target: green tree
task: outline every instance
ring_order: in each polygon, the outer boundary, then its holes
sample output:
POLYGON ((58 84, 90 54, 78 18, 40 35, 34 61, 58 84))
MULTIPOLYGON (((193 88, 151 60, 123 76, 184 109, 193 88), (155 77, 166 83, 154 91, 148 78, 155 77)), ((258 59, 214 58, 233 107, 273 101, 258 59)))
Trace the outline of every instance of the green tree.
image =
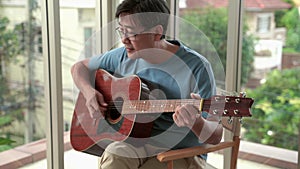
POLYGON ((268 75, 265 83, 253 90, 247 91, 249 97, 255 98, 255 102, 252 111, 253 117, 245 120, 244 126, 246 130, 244 137, 247 140, 259 143, 271 145, 288 149, 297 150, 298 148, 298 138, 300 118, 300 68, 293 69, 280 71, 278 70, 271 71, 268 75))
POLYGON ((300 18, 298 8, 295 7, 293 8, 284 14, 285 15, 281 18, 281 22, 287 29, 286 45, 284 51, 289 52, 295 52, 300 53, 300 18))
POLYGON ((8 29, 8 26, 9 22, 8 18, 0 16, 0 106, 1 104, 0 109, 1 111, 1 106, 3 106, 5 100, 10 100, 9 93, 10 91, 7 83, 6 74, 7 69, 6 66, 10 61, 17 61, 17 55, 21 53, 18 36, 18 28, 12 29, 8 29))
POLYGON ((13 25, 9 23, 9 20, 5 17, 0 17, 0 91, 0 136, 5 141, 2 141, 0 137, 0 143, 5 142, 8 144, 0 147, 0 151, 5 149, 11 147, 11 142, 7 142, 11 138, 17 142, 12 146, 16 146, 24 143, 27 143, 39 138, 40 136, 36 135, 34 128, 34 120, 37 104, 36 94, 43 94, 37 91, 37 82, 35 78, 35 68, 36 56, 35 45, 38 45, 35 40, 40 30, 37 25, 37 20, 33 12, 37 9, 38 5, 36 0, 29 0, 26 5, 28 13, 27 20, 17 24, 12 28, 13 25), (27 75, 24 74, 28 80, 24 78, 20 78, 21 84, 25 84, 20 88, 11 89, 12 84, 8 76, 11 70, 9 70, 9 66, 16 63, 18 55, 21 56, 18 65, 27 72, 27 75), (13 123, 19 121, 21 125, 25 124, 26 126, 24 133, 20 133, 14 132, 13 123), (5 126, 7 131, 2 130, 5 126))
MULTIPOLYGON (((13 61, 17 61, 16 57, 21 51, 19 45, 19 40, 17 35, 18 29, 19 28, 12 29, 8 29, 9 19, 5 17, 0 17, 0 128, 9 124, 16 118, 20 118, 16 115, 20 113, 14 113, 18 110, 12 112, 9 116, 5 115, 5 111, 10 108, 8 107, 10 106, 5 106, 7 101, 12 102, 16 101, 15 100, 15 96, 11 94, 10 89, 7 82, 6 75, 6 66, 8 62, 13 61), (5 116, 2 115, 4 114, 5 116)), ((8 145, 13 142, 13 141, 8 138, 5 138, 0 136, 0 145, 4 144, 8 144, 8 145)), ((1 149, 6 149, 4 148, 0 148, 1 149)))
MULTIPOLYGON (((197 11, 192 11, 184 13, 182 16, 184 19, 192 23, 195 27, 203 32, 214 47, 216 52, 217 52, 220 59, 224 68, 223 73, 226 68, 226 63, 227 41, 227 28, 228 22, 227 13, 227 9, 223 8, 212 8, 202 8, 197 11)), ((251 72, 253 69, 252 64, 254 60, 254 39, 252 35, 246 34, 248 28, 245 23, 243 26, 243 35, 242 58, 242 75, 241 83, 244 84, 246 83, 249 77, 251 72)), ((196 48, 202 46, 200 41, 202 40, 194 36, 187 33, 185 38, 194 43, 200 44, 193 47, 196 48)), ((207 48, 206 47, 198 49, 200 51, 204 49, 207 50, 207 48)), ((185 32, 189 30, 189 28, 184 28, 185 32)))
MULTIPOLYGON (((291 10, 289 9, 284 9, 282 10, 276 10, 275 13, 275 19, 276 27, 286 27, 285 23, 282 22, 282 19, 285 14, 289 11, 291 10)), ((296 6, 293 0, 284 0, 284 2, 289 3, 291 6, 291 8, 297 7, 296 6)))

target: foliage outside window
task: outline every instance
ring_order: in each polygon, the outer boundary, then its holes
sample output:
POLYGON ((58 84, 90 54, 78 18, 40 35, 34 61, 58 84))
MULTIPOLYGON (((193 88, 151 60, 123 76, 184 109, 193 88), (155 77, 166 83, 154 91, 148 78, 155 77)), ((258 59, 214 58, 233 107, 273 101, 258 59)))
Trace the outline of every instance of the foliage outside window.
MULTIPOLYGON (((300 117, 300 67, 288 70, 273 70, 266 76, 265 83, 255 89, 247 91, 249 97, 255 98, 255 102, 252 109, 253 117, 245 120, 244 126, 246 130, 243 138, 250 141, 274 146, 294 150, 298 150, 298 141, 300 117)), ((287 10, 276 11, 275 15, 276 27, 284 27, 287 29, 286 44, 283 50, 284 53, 300 53, 300 19, 298 9, 295 7, 291 8, 293 9, 287 10)), ((293 6, 296 6, 290 0, 285 0, 293 6)))
POLYGON ((43 94, 42 85, 39 85, 40 80, 35 77, 35 65, 41 57, 41 48, 40 43, 35 43, 41 40, 40 33, 40 28, 33 22, 23 22, 15 25, 13 29, 9 29, 9 25, 11 25, 8 18, 4 17, 0 17, 0 146, 0 151, 4 151, 13 147, 39 139, 45 136, 41 134, 42 131, 36 131, 36 126, 41 125, 36 122, 38 112, 39 113, 44 111, 39 109, 42 107, 42 99, 36 99, 43 94), (19 74, 12 80, 12 74, 19 74), (22 126, 25 126, 23 130, 18 129, 22 126), (14 69, 11 68, 13 64, 14 69))
POLYGON ((280 10, 275 12, 275 16, 276 26, 279 27, 284 27, 287 29, 286 40, 286 44, 284 47, 283 51, 286 53, 300 53, 300 14, 299 7, 295 4, 293 0, 283 0, 288 3, 293 7, 291 9, 287 10, 280 10))
POLYGON ((247 91, 247 96, 255 98, 255 102, 252 111, 253 117, 245 120, 244 126, 246 130, 244 135, 244 139, 254 142, 265 144, 293 150, 298 150, 298 140, 300 117, 300 68, 293 68, 295 69, 279 70, 275 70, 269 73, 265 83, 255 89, 247 91))
POLYGON ((15 120, 22 120, 23 116, 20 116, 20 109, 17 108, 21 105, 14 104, 10 104, 16 102, 16 97, 17 91, 10 90, 10 87, 7 79, 6 74, 8 70, 7 65, 10 61, 17 61, 16 56, 21 53, 21 49, 19 44, 18 33, 18 26, 13 29, 8 29, 9 19, 5 17, 0 17, 0 127, 0 151, 7 149, 11 146, 8 146, 15 141, 10 140, 10 133, 5 133, 2 129, 10 124, 15 120), (2 145, 7 145, 5 146, 1 146, 2 145))
MULTIPOLYGON (((207 36, 217 52, 219 56, 225 70, 226 70, 227 34, 227 25, 228 21, 227 14, 227 8, 204 8, 202 9, 198 9, 198 11, 189 11, 184 13, 182 17, 186 20, 190 22, 207 36)), ((245 23, 243 26, 243 35, 242 58, 242 76, 241 83, 244 84, 246 83, 253 69, 252 64, 254 61, 254 36, 245 33, 249 30, 248 29, 245 23)), ((200 41, 192 37, 191 38, 187 34, 189 41, 200 41)), ((201 42, 198 43, 201 44, 201 42)))
POLYGON ((295 7, 287 12, 281 19, 281 23, 283 23, 287 29, 287 34, 286 45, 284 49, 285 52, 298 53, 300 53, 300 19, 299 12, 298 8, 295 7))

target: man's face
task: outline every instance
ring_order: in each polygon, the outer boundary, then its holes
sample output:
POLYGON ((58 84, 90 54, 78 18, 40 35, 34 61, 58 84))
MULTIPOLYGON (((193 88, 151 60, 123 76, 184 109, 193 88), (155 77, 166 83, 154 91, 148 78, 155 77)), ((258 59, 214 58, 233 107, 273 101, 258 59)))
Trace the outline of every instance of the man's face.
POLYGON ((140 25, 132 16, 132 15, 126 13, 122 13, 119 18, 119 26, 117 29, 122 40, 123 45, 124 44, 128 54, 128 57, 132 59, 142 58, 145 53, 141 52, 145 49, 153 48, 154 46, 154 34, 149 30, 145 30, 145 28, 140 25))

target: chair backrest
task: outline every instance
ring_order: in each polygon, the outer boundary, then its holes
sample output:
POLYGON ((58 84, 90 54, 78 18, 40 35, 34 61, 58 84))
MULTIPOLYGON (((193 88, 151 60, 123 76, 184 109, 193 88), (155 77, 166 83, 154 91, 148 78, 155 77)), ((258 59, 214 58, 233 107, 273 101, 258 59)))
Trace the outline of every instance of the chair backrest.
POLYGON ((223 126, 223 128, 224 128, 229 131, 233 133, 234 136, 238 136, 240 135, 241 123, 241 119, 237 117, 232 117, 231 119, 227 117, 223 117, 221 122, 223 126))
MULTIPOLYGON (((224 162, 223 166, 224 169, 226 168, 235 169, 237 166, 238 155, 240 142, 240 136, 241 130, 242 118, 238 117, 223 117, 221 121, 222 124, 224 129, 226 129, 224 131, 223 140, 226 142, 230 141, 233 143, 234 143, 231 148, 232 149, 225 149, 223 150, 224 162)), ((236 93, 232 93, 222 90, 218 89, 217 92, 218 94, 225 95, 233 95, 237 96, 238 95, 241 97, 246 97, 245 93, 242 92, 238 94, 236 93)))

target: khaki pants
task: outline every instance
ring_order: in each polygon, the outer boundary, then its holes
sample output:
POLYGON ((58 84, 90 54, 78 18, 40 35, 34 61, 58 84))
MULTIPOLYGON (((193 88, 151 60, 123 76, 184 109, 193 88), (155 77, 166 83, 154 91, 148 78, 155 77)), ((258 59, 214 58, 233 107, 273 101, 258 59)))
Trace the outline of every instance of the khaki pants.
MULTIPOLYGON (((167 169, 167 163, 162 163, 157 160, 156 156, 147 157, 147 149, 151 148, 153 151, 153 146, 148 146, 136 148, 130 145, 123 142, 114 142, 109 145, 106 150, 102 155, 99 160, 99 169, 167 169)), ((206 165, 206 161, 198 157, 191 158, 187 158, 174 161, 174 169, 204 169, 206 165)))

